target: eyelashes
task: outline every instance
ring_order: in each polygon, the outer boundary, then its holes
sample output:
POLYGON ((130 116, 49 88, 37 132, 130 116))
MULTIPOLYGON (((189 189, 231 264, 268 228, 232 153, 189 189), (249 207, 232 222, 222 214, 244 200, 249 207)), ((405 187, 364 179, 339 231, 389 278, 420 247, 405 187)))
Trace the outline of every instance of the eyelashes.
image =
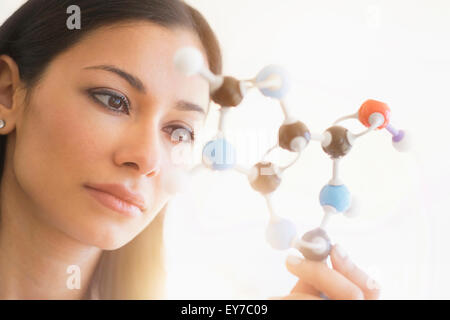
POLYGON ((129 114, 131 110, 129 101, 126 97, 122 95, 112 91, 105 89, 98 89, 94 90, 90 89, 92 90, 88 90, 89 95, 95 102, 100 103, 105 107, 110 110, 117 113, 124 113, 129 114), (126 107, 124 112, 123 107, 126 107))
MULTIPOLYGON (((111 90, 102 88, 103 89, 91 89, 87 90, 89 96, 94 102, 98 103, 102 106, 111 111, 115 113, 129 115, 131 110, 131 106, 129 101, 126 96, 123 95, 111 90)), ((181 143, 193 143, 195 140, 195 134, 194 130, 179 124, 175 124, 163 128, 163 131, 167 133, 170 137, 171 141, 176 144, 181 143)))
POLYGON ((193 143, 195 139, 195 132, 183 126, 179 125, 172 125, 163 129, 163 131, 167 132, 170 136, 172 142, 176 143, 176 142, 180 143, 181 142, 187 143, 189 142, 193 143), (167 128, 172 130, 166 131, 167 128))

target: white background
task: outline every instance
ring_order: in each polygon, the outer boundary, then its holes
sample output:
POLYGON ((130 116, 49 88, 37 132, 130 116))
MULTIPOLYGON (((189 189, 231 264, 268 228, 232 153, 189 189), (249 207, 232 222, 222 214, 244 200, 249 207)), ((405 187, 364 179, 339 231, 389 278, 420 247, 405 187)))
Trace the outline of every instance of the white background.
MULTIPOLYGON (((330 221, 329 234, 333 241, 343 245, 353 260, 382 284, 382 299, 449 299, 449 211, 446 201, 449 196, 449 154, 447 126, 449 114, 450 68, 450 1, 372 1, 227 0, 190 0, 191 4, 204 14, 218 35, 223 51, 226 74, 245 79, 254 77, 261 68, 268 64, 279 64, 288 69, 292 77, 292 89, 288 98, 289 110, 314 132, 323 132, 340 116, 355 112, 368 97, 388 103, 392 111, 391 121, 394 126, 408 130, 413 138, 413 151, 407 154, 398 153, 392 146, 390 135, 383 129, 358 140, 352 151, 342 162, 342 179, 360 201, 360 215, 353 221, 339 215, 330 221)), ((269 215, 263 198, 251 189, 245 177, 235 172, 221 173, 204 171, 193 177, 190 186, 173 200, 166 226, 166 240, 169 277, 169 298, 245 298, 254 299, 287 294, 297 279, 286 271, 284 261, 287 252, 278 252, 270 248, 263 237, 269 215)), ((294 221, 300 234, 318 226, 322 216, 317 194, 331 176, 331 162, 317 143, 311 143, 298 162, 290 168, 275 195, 275 206, 279 214, 294 221)), ((241 106, 231 113, 226 128, 238 151, 238 163, 251 167, 276 140, 276 133, 282 121, 282 114, 278 104, 256 92, 250 92, 241 106)), ((0 22, 15 10, 23 1, 0 0, 0 22)), ((217 109, 213 108, 207 123, 207 134, 204 141, 213 136, 217 118, 217 109)), ((293 156, 281 152, 274 157, 277 162, 287 163, 293 156)), ((346 124, 351 131, 359 132, 364 128, 355 121, 346 124)))

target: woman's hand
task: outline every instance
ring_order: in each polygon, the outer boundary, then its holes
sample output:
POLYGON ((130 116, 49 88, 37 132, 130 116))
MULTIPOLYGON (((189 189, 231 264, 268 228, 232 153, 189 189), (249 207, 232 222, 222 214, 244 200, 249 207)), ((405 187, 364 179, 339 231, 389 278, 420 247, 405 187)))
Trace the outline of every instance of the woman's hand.
POLYGON ((379 285, 352 262, 339 245, 334 245, 330 253, 330 256, 333 268, 329 268, 325 263, 321 262, 306 260, 294 255, 289 255, 286 261, 287 268, 293 274, 299 277, 300 279, 292 290, 288 296, 276 297, 272 297, 269 299, 295 300, 318 299, 323 299, 321 293, 325 294, 329 299, 345 300, 352 299, 367 299, 369 300, 378 299, 380 291, 379 285))

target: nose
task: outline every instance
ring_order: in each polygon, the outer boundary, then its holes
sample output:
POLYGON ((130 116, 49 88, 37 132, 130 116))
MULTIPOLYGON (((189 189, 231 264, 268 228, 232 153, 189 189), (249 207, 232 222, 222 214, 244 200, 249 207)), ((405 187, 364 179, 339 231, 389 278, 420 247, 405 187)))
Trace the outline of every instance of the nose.
POLYGON ((114 155, 114 160, 117 165, 123 167, 129 167, 136 171, 140 175, 151 176, 155 176, 159 174, 161 166, 163 150, 160 139, 161 139, 159 131, 156 125, 148 125, 148 122, 147 125, 140 128, 136 125, 136 127, 127 132, 126 137, 121 143, 114 155))

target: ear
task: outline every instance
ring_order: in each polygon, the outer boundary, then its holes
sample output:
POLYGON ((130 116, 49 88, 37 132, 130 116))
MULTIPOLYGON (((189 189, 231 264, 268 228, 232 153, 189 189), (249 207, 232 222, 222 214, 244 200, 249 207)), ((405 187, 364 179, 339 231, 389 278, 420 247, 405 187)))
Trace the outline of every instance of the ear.
POLYGON ((4 128, 0 129, 0 134, 6 134, 10 132, 14 129, 18 112, 21 106, 17 94, 21 90, 18 90, 21 84, 19 70, 18 66, 12 58, 6 55, 0 55, 0 119, 4 120, 6 124, 4 128))

